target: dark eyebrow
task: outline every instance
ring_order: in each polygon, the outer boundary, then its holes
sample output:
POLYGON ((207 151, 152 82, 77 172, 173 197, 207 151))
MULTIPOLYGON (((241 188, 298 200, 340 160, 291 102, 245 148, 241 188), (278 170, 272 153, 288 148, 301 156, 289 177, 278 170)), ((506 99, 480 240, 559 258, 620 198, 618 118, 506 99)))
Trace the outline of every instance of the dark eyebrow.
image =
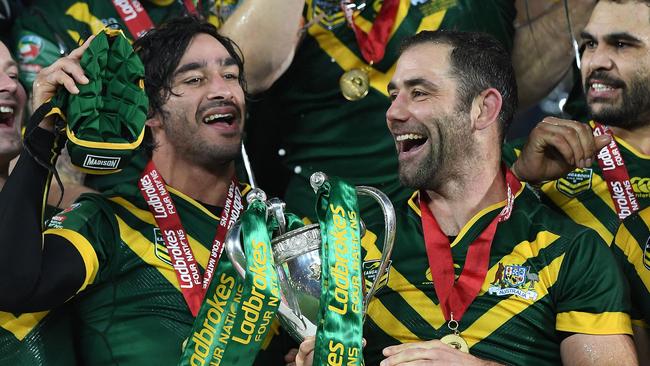
MULTIPOLYGON (((422 78, 412 78, 414 79, 409 79, 404 81, 404 86, 409 87, 422 86, 426 88, 434 91, 439 89, 438 85, 426 79, 422 78)), ((387 90, 389 91, 397 88, 397 86, 392 81, 388 83, 387 90)))
MULTIPOLYGON (((605 42, 610 43, 614 43, 620 41, 625 41, 629 43, 636 44, 641 44, 642 42, 640 39, 627 32, 619 32, 615 33, 611 33, 604 36, 605 42)), ((593 35, 586 31, 582 31, 579 36, 583 39, 596 39, 593 35)))
MULTIPOLYGON (((174 72, 174 76, 190 71, 196 70, 207 66, 207 63, 204 61, 200 62, 190 62, 181 66, 174 72)), ((226 57, 225 58, 221 58, 214 61, 220 66, 238 66, 236 60, 232 57, 226 57)))
POLYGON ((194 70, 199 69, 206 66, 205 62, 191 62, 181 66, 174 72, 174 76, 176 76, 183 73, 194 70))

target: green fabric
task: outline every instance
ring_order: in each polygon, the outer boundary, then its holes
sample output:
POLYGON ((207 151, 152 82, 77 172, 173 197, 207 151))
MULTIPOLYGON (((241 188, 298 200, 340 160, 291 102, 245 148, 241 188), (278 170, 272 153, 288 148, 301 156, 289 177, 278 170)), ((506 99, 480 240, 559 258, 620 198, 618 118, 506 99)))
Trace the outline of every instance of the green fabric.
POLYGON ((38 313, 34 314, 15 314, 0 312, 0 318, 4 320, 0 325, 0 365, 23 366, 72 366, 76 364, 72 332, 73 323, 67 305, 63 308, 48 312, 44 316, 38 313), (16 328, 26 327, 28 329, 20 329, 27 333, 16 332, 16 328))
MULTIPOLYGON (((26 87, 31 90, 33 80, 39 70, 50 65, 60 57, 59 48, 68 53, 80 44, 79 40, 84 40, 106 25, 121 28, 131 41, 133 37, 110 1, 102 0, 35 0, 30 1, 31 5, 27 10, 18 15, 12 31, 13 45, 20 68, 20 77, 26 87)), ((167 5, 157 5, 149 0, 140 1, 154 24, 158 24, 165 20, 183 13, 184 9, 182 2, 174 1, 167 5)), ((212 1, 201 1, 202 10, 206 13, 212 1)), ((210 17, 211 22, 216 24, 216 18, 210 17)))
MULTIPOLYGON (((511 365, 561 365, 560 353, 561 331, 570 333, 587 330, 617 333, 629 332, 630 328, 611 323, 605 324, 615 329, 606 331, 602 325, 587 321, 560 321, 570 312, 584 313, 591 317, 602 316, 604 320, 611 311, 615 313, 629 310, 627 286, 608 248, 593 231, 562 218, 538 202, 535 196, 527 188, 516 198, 510 219, 498 225, 490 254, 489 270, 478 297, 472 302, 459 325, 460 334, 470 343, 470 353, 478 357, 511 365), (514 266, 525 267, 526 279, 516 286, 509 286, 506 281, 508 272, 518 268, 514 266), (534 291, 537 295, 535 300, 522 298, 517 295, 498 295, 498 290, 513 287, 525 291, 534 291)), ((367 364, 376 364, 382 359, 381 352, 384 347, 400 343, 441 338, 450 333, 439 305, 432 281, 422 234, 421 221, 417 200, 410 199, 395 204, 398 231, 392 257, 390 272, 382 278, 383 285, 372 302, 365 324, 364 335, 368 343, 363 352, 367 364)), ((456 240, 451 247, 456 276, 461 274, 469 245, 501 210, 497 208, 479 217, 456 240)), ((380 237, 373 240, 362 239, 365 281, 372 281, 377 274, 372 265, 378 261, 380 237)), ((371 232, 377 232, 383 226, 379 218, 363 217, 371 232)))
POLYGON ((626 219, 617 234, 611 248, 618 262, 621 266, 630 284, 631 290, 633 307, 646 322, 650 324, 650 206, 641 211, 637 214, 626 219))
MULTIPOLYGON (((109 195, 85 195, 57 221, 50 223, 51 235, 57 235, 57 228, 69 229, 78 233, 87 240, 98 259, 95 280, 74 299, 77 327, 75 335, 81 363, 91 365, 177 365, 181 356, 183 342, 190 336, 194 320, 179 289, 162 236, 137 187, 122 185, 109 195)), ((190 241, 193 245, 194 254, 202 271, 205 267, 218 223, 220 211, 209 215, 200 203, 169 191, 172 197, 190 241)), ((271 344, 259 354, 256 365, 281 364, 283 355, 287 352, 284 333, 274 335, 271 344)), ((224 256, 219 265, 225 271, 232 271, 230 262, 224 256)))
POLYGON ((88 84, 78 84, 79 94, 72 94, 62 88, 52 100, 52 106, 60 108, 66 122, 66 132, 68 136, 67 148, 73 164, 89 172, 103 173, 116 171, 127 165, 134 150, 141 142, 148 106, 148 99, 144 91, 144 67, 127 40, 121 33, 113 31, 98 33, 83 55, 80 64, 89 80, 88 84), (86 145, 89 143, 101 143, 101 146, 86 145))
MULTIPOLYGON (((543 202, 562 214, 578 223, 596 230, 606 243, 611 243, 614 235, 619 226, 620 221, 613 207, 610 194, 598 163, 594 162, 589 169, 577 169, 564 177, 544 184, 541 189, 543 202)), ((650 206, 650 157, 632 149, 629 145, 617 139, 619 149, 626 164, 634 192, 642 209, 650 206)), ((504 159, 513 162, 523 146, 524 140, 518 140, 504 147, 504 159)))
POLYGON ((270 235, 266 225, 266 208, 265 203, 257 200, 252 202, 241 218, 242 222, 242 239, 247 262, 242 299, 234 324, 231 337, 221 361, 227 365, 251 365, 257 354, 260 346, 270 328, 270 324, 275 317, 280 301, 280 289, 272 252, 270 235))
POLYGON ((360 258, 360 226, 356 191, 355 187, 336 179, 331 178, 318 189, 318 200, 316 209, 319 220, 322 244, 320 249, 321 267, 321 285, 320 308, 318 312, 316 340, 313 362, 315 366, 328 365, 363 365, 362 347, 363 297, 360 258))
MULTIPOLYGON (((328 43, 322 47, 308 30, 298 48, 291 66, 266 94, 260 96, 260 103, 251 109, 251 117, 247 122, 249 146, 277 144, 287 152, 281 159, 291 173, 289 184, 284 195, 289 211, 315 220, 313 209, 314 195, 309 186, 309 176, 316 171, 322 171, 331 176, 338 176, 355 185, 370 185, 380 188, 394 201, 405 197, 399 185, 395 145, 386 125, 385 113, 390 105, 385 86, 379 89, 371 88, 364 99, 354 102, 348 101, 342 96, 338 81, 345 69, 329 55, 341 50, 348 51, 358 59, 363 59, 353 32, 344 22, 324 36, 328 43), (293 174, 298 166, 301 173, 293 174)), ((484 31, 494 35, 510 48, 514 32, 512 24, 515 16, 514 2, 507 0, 434 0, 420 1, 400 0, 409 10, 387 45, 384 59, 372 66, 379 72, 389 74, 396 63, 400 45, 404 38, 415 33, 425 17, 448 8, 440 28, 484 31)), ((379 1, 369 0, 360 16, 370 21, 374 19, 379 8, 379 1)), ((259 171, 264 171, 269 155, 277 155, 277 149, 266 154, 253 156, 253 163, 259 164, 259 171)), ((270 171, 265 179, 261 172, 259 178, 261 187, 271 186, 277 180, 278 171, 270 171)), ((311 9, 306 9, 307 20, 311 20, 311 9)), ((374 205, 360 209, 378 210, 374 205)))

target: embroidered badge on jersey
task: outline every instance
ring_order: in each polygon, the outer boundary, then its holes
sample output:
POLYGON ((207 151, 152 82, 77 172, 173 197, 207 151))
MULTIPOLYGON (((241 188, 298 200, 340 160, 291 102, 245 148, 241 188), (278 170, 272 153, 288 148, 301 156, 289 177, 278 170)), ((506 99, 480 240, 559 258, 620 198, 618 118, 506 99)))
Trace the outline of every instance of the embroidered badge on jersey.
POLYGON ((645 243, 645 247, 643 250, 643 264, 647 270, 650 270, 650 236, 649 236, 645 243))
MULTIPOLYGON (((362 267, 363 277, 364 275, 365 288, 364 293, 367 293, 375 280, 376 279, 380 264, 380 260, 372 260, 363 262, 362 267)), ((384 287, 388 282, 389 276, 392 260, 389 260, 385 270, 384 274, 380 277, 379 282, 377 289, 384 287)))
POLYGON ((530 267, 517 265, 504 265, 500 262, 495 276, 488 290, 489 294, 493 294, 499 296, 515 295, 526 300, 536 300, 538 295, 534 288, 536 282, 539 282, 539 277, 537 273, 530 273, 530 267))
POLYGON ((593 170, 589 168, 582 169, 578 168, 565 176, 566 177, 561 178, 556 181, 556 189, 560 192, 570 197, 574 197, 583 192, 591 189, 592 185, 593 170))
POLYGON ((650 197, 650 178, 644 177, 631 177, 630 181, 633 189, 638 199, 639 198, 646 198, 650 197))
POLYGON ((161 233, 159 228, 153 228, 154 239, 152 242, 154 245, 154 252, 156 257, 168 265, 172 265, 170 257, 165 244, 164 239, 161 233))
MULTIPOLYGON (((341 0, 313 0, 311 12, 312 19, 310 21, 318 20, 319 25, 331 30, 340 26, 346 24, 345 15, 341 7, 341 0)), ((357 9, 362 9, 365 5, 365 1, 360 1, 350 1, 350 3, 355 5, 357 9)))
POLYGON ((428 16, 432 14, 436 13, 440 11, 457 5, 458 0, 411 0, 411 5, 418 7, 420 11, 424 16, 428 16))

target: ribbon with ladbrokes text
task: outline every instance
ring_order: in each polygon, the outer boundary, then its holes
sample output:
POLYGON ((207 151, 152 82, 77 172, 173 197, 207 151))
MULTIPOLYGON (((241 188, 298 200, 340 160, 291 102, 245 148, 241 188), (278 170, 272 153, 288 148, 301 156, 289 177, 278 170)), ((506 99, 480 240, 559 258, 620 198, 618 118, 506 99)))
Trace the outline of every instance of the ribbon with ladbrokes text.
POLYGON ((213 276, 223 250, 225 237, 228 230, 237 219, 242 208, 241 197, 236 180, 231 181, 226 200, 212 246, 209 261, 204 274, 201 275, 198 264, 190 246, 188 237, 182 224, 177 210, 168 191, 164 180, 156 168, 153 161, 149 161, 138 182, 141 193, 146 202, 157 224, 160 229, 178 281, 180 289, 193 316, 197 315, 205 296, 207 287, 213 276))
POLYGON ((610 135, 612 141, 598 152, 598 162, 606 182, 619 219, 623 220, 628 216, 639 210, 639 204, 631 183, 627 169, 619 148, 614 138, 613 131, 608 127, 594 121, 593 136, 599 136, 605 134, 610 135))
MULTIPOLYGON (((243 242, 246 259, 246 276, 243 284, 231 271, 233 277, 222 276, 213 279, 208 290, 206 300, 199 312, 179 365, 236 365, 247 366, 253 363, 258 352, 270 329, 279 305, 280 298, 278 280, 271 250, 269 232, 266 225, 266 208, 264 202, 253 201, 241 217, 243 242), (237 290, 233 292, 234 282, 238 283, 237 290)), ((226 266, 224 262, 219 268, 226 266)), ((228 269, 233 267, 228 263, 228 269)))
POLYGON ((331 178, 318 189, 317 213, 320 225, 322 245, 321 250, 321 296, 313 364, 317 366, 322 365, 363 365, 362 348, 363 296, 362 289, 359 218, 356 189, 344 182, 331 178))

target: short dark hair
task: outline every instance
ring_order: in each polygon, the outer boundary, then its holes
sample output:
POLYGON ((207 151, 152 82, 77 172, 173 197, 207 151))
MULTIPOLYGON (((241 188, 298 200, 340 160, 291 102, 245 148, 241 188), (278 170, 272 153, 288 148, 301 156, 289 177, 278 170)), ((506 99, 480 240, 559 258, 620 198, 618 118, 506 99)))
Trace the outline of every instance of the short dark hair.
MULTIPOLYGON (((187 15, 171 19, 157 26, 135 41, 133 45, 135 51, 143 62, 145 70, 145 91, 149 100, 149 119, 157 114, 165 117, 166 113, 163 106, 171 95, 174 72, 191 41, 197 34, 206 34, 212 36, 220 42, 234 60, 239 69, 239 82, 246 97, 248 96, 244 71, 244 62, 241 50, 231 39, 218 33, 216 27, 206 21, 192 15, 187 15)), ((155 146, 150 131, 147 127, 145 137, 143 144, 146 152, 150 157, 155 146)))
POLYGON ((450 59, 451 74, 458 80, 459 106, 465 110, 469 109, 474 98, 487 88, 496 88, 502 96, 503 101, 499 117, 501 139, 504 136, 513 118, 518 102, 516 81, 511 59, 511 55, 501 43, 488 34, 477 32, 465 32, 449 30, 439 30, 437 31, 423 31, 404 40, 401 47, 400 54, 415 46, 428 43, 449 45, 452 49, 450 59))

